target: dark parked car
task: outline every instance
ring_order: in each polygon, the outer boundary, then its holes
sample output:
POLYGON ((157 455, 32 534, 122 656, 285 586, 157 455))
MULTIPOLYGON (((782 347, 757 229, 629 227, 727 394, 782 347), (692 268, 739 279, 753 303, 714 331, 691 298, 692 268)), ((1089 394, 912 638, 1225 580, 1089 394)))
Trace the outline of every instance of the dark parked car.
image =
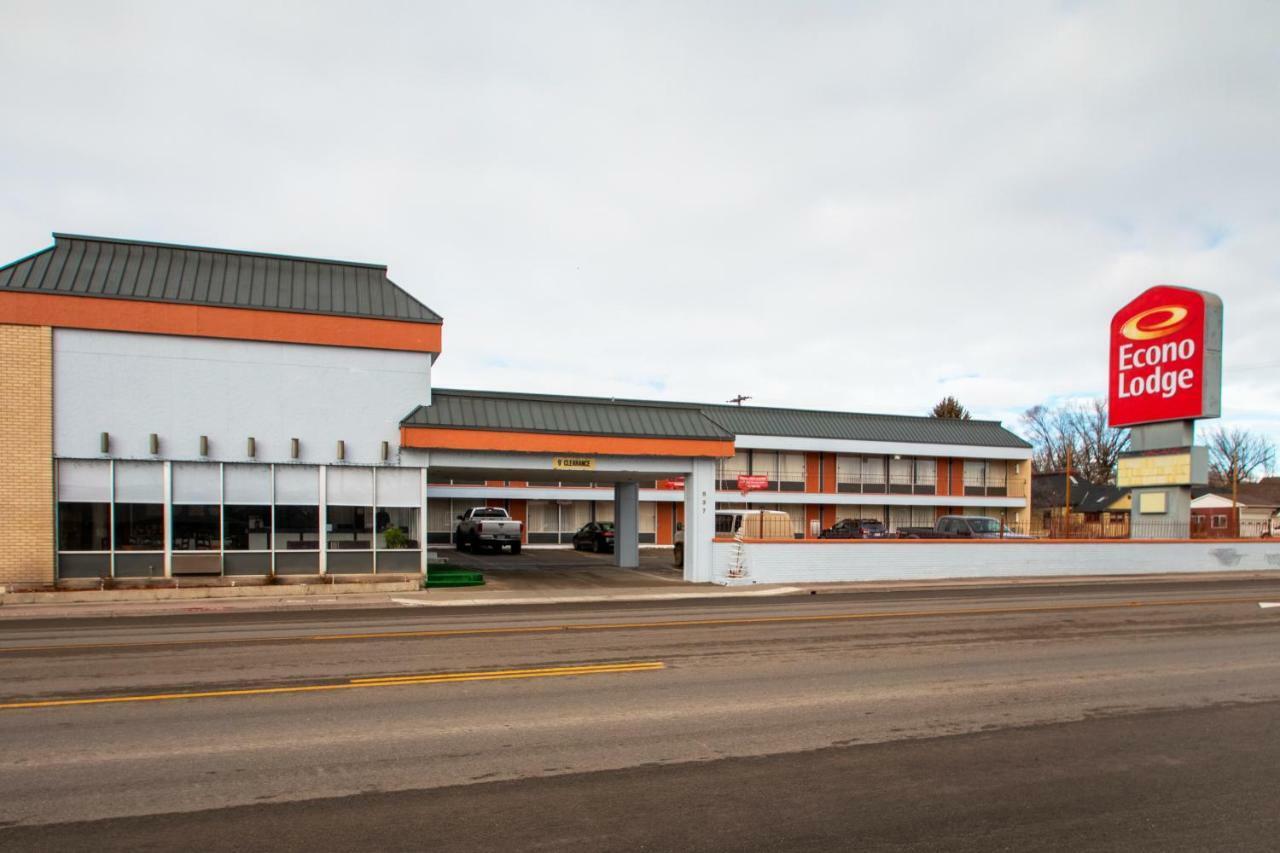
POLYGON ((614 526, 612 522, 592 522, 585 525, 575 533, 572 539, 572 543, 575 550, 590 550, 600 553, 614 551, 614 526))
POLYGON ((840 521, 821 533, 821 538, 842 539, 875 539, 890 538, 889 534, 881 521, 873 519, 857 519, 847 518, 840 521))

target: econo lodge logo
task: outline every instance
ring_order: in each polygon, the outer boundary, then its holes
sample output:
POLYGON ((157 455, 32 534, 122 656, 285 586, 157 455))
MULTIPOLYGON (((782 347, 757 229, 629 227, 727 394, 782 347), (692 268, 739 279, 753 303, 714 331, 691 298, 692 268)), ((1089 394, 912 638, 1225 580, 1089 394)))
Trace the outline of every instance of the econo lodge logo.
POLYGON ((1164 337, 1177 331, 1185 325, 1189 314, 1189 308, 1176 305, 1165 305, 1143 311, 1129 319, 1121 328, 1121 334, 1132 341, 1142 341, 1164 337))
POLYGON ((1220 305, 1212 295, 1188 289, 1162 286, 1146 291, 1115 314, 1111 326, 1110 402, 1113 426, 1199 417, 1204 404, 1202 376, 1205 362, 1206 296, 1220 305))
POLYGON ((1166 399, 1171 397, 1181 389, 1191 390, 1195 371, 1190 367, 1177 367, 1178 362, 1187 362, 1195 357, 1197 349, 1194 339, 1187 337, 1143 345, 1148 341, 1165 338, 1174 334, 1185 326, 1190 312, 1187 307, 1178 305, 1165 305, 1143 311, 1135 315, 1122 325, 1119 333, 1133 343, 1124 343, 1119 348, 1119 398, 1124 398, 1158 394, 1166 399))

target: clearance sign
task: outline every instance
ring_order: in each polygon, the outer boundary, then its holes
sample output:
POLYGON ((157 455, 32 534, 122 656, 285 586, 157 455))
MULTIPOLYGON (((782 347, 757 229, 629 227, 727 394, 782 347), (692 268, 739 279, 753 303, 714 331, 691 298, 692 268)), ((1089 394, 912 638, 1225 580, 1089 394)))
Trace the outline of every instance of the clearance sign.
POLYGON ((1207 292, 1168 286, 1161 286, 1149 289, 1116 313, 1112 320, 1110 336, 1109 413, 1112 427, 1220 416, 1222 309, 1220 298, 1207 292))

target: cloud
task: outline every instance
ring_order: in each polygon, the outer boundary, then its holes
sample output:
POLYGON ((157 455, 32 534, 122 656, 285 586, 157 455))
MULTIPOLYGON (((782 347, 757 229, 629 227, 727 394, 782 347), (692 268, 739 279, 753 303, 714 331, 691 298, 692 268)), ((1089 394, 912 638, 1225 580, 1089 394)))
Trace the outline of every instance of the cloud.
POLYGON ((48 232, 61 230, 388 262, 392 277, 446 317, 446 350, 434 373, 439 385, 719 401, 746 392, 758 403, 922 414, 943 394, 955 394, 979 416, 1012 420, 1035 402, 1103 393, 1109 315, 1148 285, 1176 282, 1220 293, 1226 306, 1225 415, 1280 435, 1280 372, 1233 368, 1275 362, 1274 331, 1280 318, 1280 211, 1269 188, 1280 185, 1280 60, 1273 43, 1280 10, 1271 3, 997 4, 365 4, 223 4, 10 4, 0 42, 0 103, 7 119, 0 133, 0 255, 13 259, 48 243, 48 232))

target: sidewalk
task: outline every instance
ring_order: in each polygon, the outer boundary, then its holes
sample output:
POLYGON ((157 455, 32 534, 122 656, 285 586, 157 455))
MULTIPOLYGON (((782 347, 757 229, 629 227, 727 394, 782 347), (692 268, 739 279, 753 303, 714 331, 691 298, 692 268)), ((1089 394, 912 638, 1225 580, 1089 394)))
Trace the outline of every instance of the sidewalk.
MULTIPOLYGON (((376 609, 404 607, 452 607, 534 605, 582 603, 662 601, 689 599, 758 597, 801 593, 799 586, 726 587, 708 584, 670 584, 597 589, 565 586, 547 586, 514 590, 504 583, 485 586, 428 590, 417 587, 374 592, 358 591, 336 593, 327 585, 278 587, 269 591, 300 590, 284 594, 244 596, 202 595, 198 597, 156 599, 154 590, 106 591, 107 598, 93 600, 83 593, 75 596, 78 600, 56 600, 57 593, 41 593, 42 601, 14 603, 22 593, 0 595, 0 624, 3 620, 178 615, 184 614, 376 609)), ((229 591, 210 588, 209 593, 229 591)))
POLYGON ((1146 584, 1186 584, 1256 580, 1276 581, 1275 574, 1252 572, 1176 573, 1157 575, 1076 576, 778 585, 724 586, 709 584, 671 583, 646 573, 621 570, 615 575, 572 577, 531 575, 498 577, 485 586, 427 590, 406 583, 380 584, 376 591, 365 588, 323 585, 258 587, 258 594, 230 596, 228 588, 206 588, 199 597, 159 598, 155 595, 176 590, 113 590, 98 592, 100 598, 86 593, 12 593, 0 596, 0 624, 4 620, 160 616, 195 614, 376 609, 505 606, 674 601, 696 599, 753 598, 833 594, 1028 588, 1059 586, 1146 584), (37 602, 23 599, 32 595, 44 596, 37 602))

